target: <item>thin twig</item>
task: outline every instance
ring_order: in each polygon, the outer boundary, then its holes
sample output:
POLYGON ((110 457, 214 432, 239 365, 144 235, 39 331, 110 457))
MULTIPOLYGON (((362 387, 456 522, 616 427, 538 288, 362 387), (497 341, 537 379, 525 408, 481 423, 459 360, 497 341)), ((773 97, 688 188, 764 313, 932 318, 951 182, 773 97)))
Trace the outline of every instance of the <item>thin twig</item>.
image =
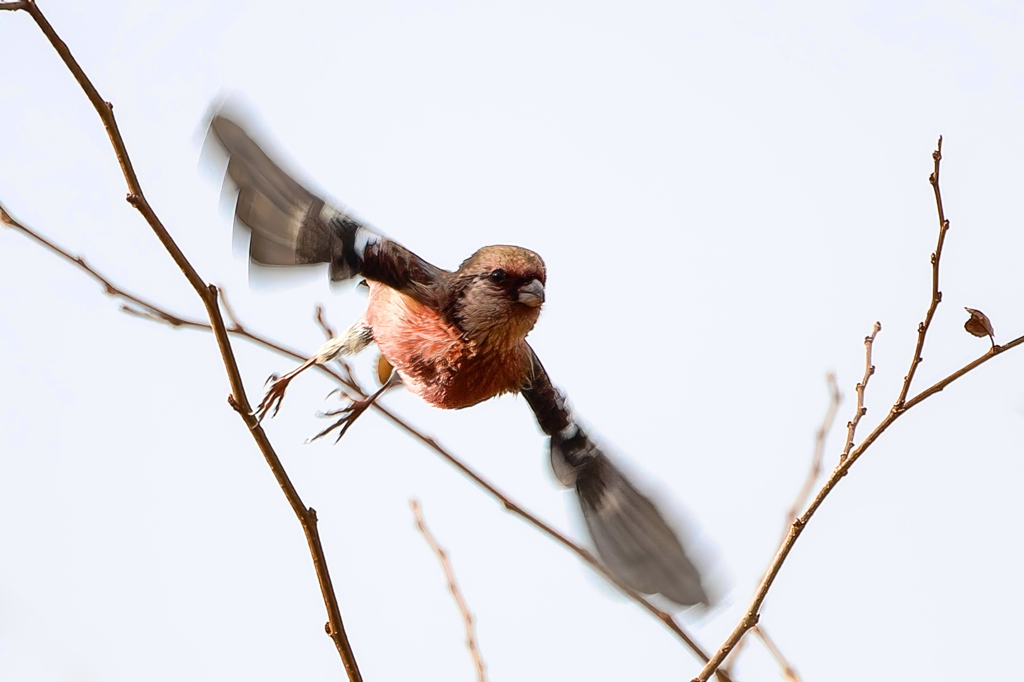
POLYGON ((84 272, 101 285, 106 295, 123 299, 146 309, 153 316, 173 326, 179 322, 179 318, 173 315, 166 314, 146 301, 120 289, 113 284, 104 276, 87 264, 84 258, 72 254, 21 223, 11 216, 4 206, 0 203, 0 223, 17 230, 45 248, 61 257, 84 272))
MULTIPOLYGON (((821 473, 821 468, 827 438, 832 429, 842 398, 834 372, 829 372, 826 377, 830 400, 825 416, 815 435, 815 443, 811 466, 803 485, 786 514, 783 532, 784 539, 793 520, 797 518, 800 510, 804 505, 821 473)), ((792 682, 800 682, 797 674, 770 637, 764 627, 759 625, 754 627, 752 631, 759 638, 781 667, 784 676, 792 682)), ((742 638, 731 653, 729 661, 735 661, 741 648, 748 639, 742 638)))
POLYGON ((694 680, 705 682, 721 663, 745 632, 757 624, 759 610, 774 580, 793 546, 808 522, 823 502, 852 466, 885 430, 912 408, 927 398, 939 392, 961 377, 997 356, 1024 343, 1024 334, 1007 343, 990 350, 982 356, 954 372, 905 402, 903 409, 891 411, 867 437, 852 451, 847 459, 836 468, 805 512, 793 522, 786 537, 757 588, 754 597, 743 618, 709 662, 694 680))
POLYGON ((328 340, 336 336, 335 330, 331 326, 326 320, 324 313, 323 305, 317 304, 314 313, 314 318, 317 324, 328 340))
POLYGON ((127 200, 144 218, 202 301, 221 355, 231 390, 228 401, 246 424, 300 523, 305 534, 328 615, 328 632, 335 644, 350 682, 359 682, 362 678, 346 633, 319 537, 315 510, 305 506, 263 430, 252 413, 219 307, 216 288, 204 281, 179 248, 146 199, 113 114, 113 105, 103 99, 74 57, 33 0, 28 0, 12 8, 28 12, 70 71, 96 110, 107 133, 129 189, 127 200))
POLYGON ((783 676, 790 682, 801 682, 801 679, 793 666, 788 661, 762 626, 756 626, 752 629, 752 633, 758 637, 782 669, 783 676))
POLYGON ((815 445, 811 465, 804 483, 787 513, 784 524, 786 529, 798 515, 813 490, 813 486, 820 476, 824 452, 827 438, 833 426, 842 398, 834 373, 829 372, 826 377, 830 397, 828 409, 824 418, 815 435, 815 445))
POLYGON ((484 662, 480 653, 475 632, 474 619, 462 594, 457 582, 455 574, 447 553, 438 543, 429 530, 426 525, 421 506, 417 500, 413 499, 410 503, 417 527, 432 550, 438 558, 443 568, 449 589, 461 614, 466 630, 466 645, 473 659, 477 673, 478 682, 486 682, 487 678, 484 662))
MULTIPOLYGON (((592 568, 665 625, 672 632, 703 662, 708 662, 708 657, 676 620, 668 613, 659 609, 641 595, 622 583, 596 560, 593 555, 516 503, 430 437, 424 434, 382 405, 374 403, 372 407, 393 425, 431 449, 466 477, 494 498, 508 511, 516 515, 575 554, 592 568)), ((85 261, 54 244, 26 226, 13 220, 0 206, 0 211, 8 224, 68 262, 77 266, 102 285, 107 295, 127 301, 139 307, 121 305, 121 311, 151 321, 164 323, 174 328, 211 331, 209 323, 182 317, 161 308, 155 304, 125 290, 88 265, 85 261)), ((251 331, 236 320, 228 333, 289 358, 299 361, 305 360, 310 354, 293 349, 251 331)), ((351 393, 358 400, 368 395, 353 377, 344 375, 327 366, 321 364, 313 366, 351 393)), ((719 671, 718 676, 724 682, 729 680, 727 672, 719 671)))
POLYGON ((928 178, 933 189, 939 222, 939 232, 936 249, 931 255, 932 277, 931 301, 924 320, 918 327, 918 335, 914 353, 908 373, 905 377, 900 393, 895 405, 895 409, 902 409, 909 393, 914 376, 919 365, 923 359, 922 354, 926 336, 938 305, 941 301, 942 295, 939 289, 939 266, 946 235, 949 229, 949 221, 945 218, 939 182, 939 177, 942 146, 942 137, 939 136, 936 149, 933 153, 933 171, 928 178))
POLYGON ((921 360, 921 352, 927 330, 941 297, 938 287, 939 264, 944 238, 950 224, 944 215, 939 188, 939 163, 941 159, 941 136, 937 149, 933 154, 935 170, 929 179, 935 194, 940 221, 938 245, 932 257, 932 299, 924 322, 919 326, 916 350, 910 371, 905 379, 898 398, 890 411, 864 440, 849 452, 848 457, 839 463, 804 513, 792 523, 788 533, 757 588, 750 604, 743 617, 712 658, 693 681, 705 682, 717 669, 748 630, 757 625, 760 609, 769 590, 793 546, 816 511, 852 466, 886 429, 912 408, 945 388, 961 377, 997 356, 1024 343, 1024 334, 1001 346, 993 346, 988 352, 925 389, 910 399, 906 398, 915 371, 921 360))
POLYGON ((218 295, 222 306, 232 325, 232 329, 243 329, 226 296, 224 289, 218 286, 217 289, 218 295))
POLYGON ((855 387, 857 398, 856 410, 853 419, 848 423, 847 440, 839 459, 840 463, 844 462, 847 458, 854 445, 855 433, 861 419, 866 413, 867 409, 864 403, 865 392, 869 379, 875 373, 875 368, 872 362, 872 352, 874 340, 881 329, 880 322, 876 321, 870 334, 864 338, 865 352, 865 370, 861 381, 855 387))
POLYGON ((172 326, 180 326, 176 320, 164 318, 145 309, 135 308, 126 304, 122 304, 119 309, 126 314, 153 322, 170 324, 172 326))

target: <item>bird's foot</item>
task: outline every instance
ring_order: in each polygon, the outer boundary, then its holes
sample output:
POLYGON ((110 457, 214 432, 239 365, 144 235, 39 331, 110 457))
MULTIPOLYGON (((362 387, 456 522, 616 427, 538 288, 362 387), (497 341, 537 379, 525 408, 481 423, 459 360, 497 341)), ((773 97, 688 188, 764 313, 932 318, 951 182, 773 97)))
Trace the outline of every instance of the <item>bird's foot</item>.
POLYGON ((317 418, 341 417, 328 427, 308 440, 307 443, 315 441, 321 438, 335 430, 340 429, 335 442, 339 442, 358 417, 370 407, 376 399, 376 395, 358 400, 352 400, 348 406, 326 412, 317 412, 317 418))
POLYGON ((335 442, 339 442, 344 435, 358 417, 362 414, 386 392, 396 386, 401 385, 401 381, 396 375, 392 375, 378 390, 368 397, 361 399, 355 399, 349 398, 350 404, 346 407, 322 413, 318 412, 317 417, 341 417, 336 422, 307 441, 307 443, 314 441, 337 429, 341 429, 335 442))
POLYGON ((268 378, 267 383, 269 387, 259 405, 253 413, 259 423, 269 413, 272 418, 278 413, 286 389, 294 375, 290 373, 280 377, 274 373, 268 378))

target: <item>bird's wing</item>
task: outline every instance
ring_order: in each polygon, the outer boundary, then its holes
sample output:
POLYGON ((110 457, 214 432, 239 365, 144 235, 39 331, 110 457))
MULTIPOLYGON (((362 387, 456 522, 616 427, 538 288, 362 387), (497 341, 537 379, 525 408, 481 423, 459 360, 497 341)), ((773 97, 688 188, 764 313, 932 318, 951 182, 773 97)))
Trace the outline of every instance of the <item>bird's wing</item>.
POLYGON ((331 281, 338 281, 360 276, 381 282, 410 296, 422 303, 437 307, 437 299, 449 273, 432 265, 362 222, 347 211, 327 205, 324 200, 298 183, 275 163, 238 123, 219 113, 211 121, 209 134, 225 149, 229 157, 227 175, 239 189, 235 212, 239 221, 251 229, 250 258, 256 263, 281 266, 328 263, 331 281))
POLYGON ((659 593, 681 605, 707 604, 709 600, 701 583, 701 574, 687 555, 678 537, 651 501, 637 489, 575 422, 564 395, 556 389, 534 352, 532 380, 520 390, 533 411, 542 430, 550 437, 551 459, 556 476, 565 485, 575 487, 587 526, 599 555, 606 567, 627 585, 638 592, 649 594, 659 593))

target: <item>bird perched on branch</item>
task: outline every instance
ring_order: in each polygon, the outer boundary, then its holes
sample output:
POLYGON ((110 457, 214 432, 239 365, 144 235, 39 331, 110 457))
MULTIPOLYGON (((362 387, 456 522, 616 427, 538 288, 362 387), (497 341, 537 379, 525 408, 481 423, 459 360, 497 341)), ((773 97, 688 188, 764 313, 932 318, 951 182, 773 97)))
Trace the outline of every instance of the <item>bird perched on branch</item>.
MULTIPOLYGON (((464 408, 505 393, 520 393, 532 409, 542 431, 550 438, 550 456, 556 476, 566 487, 575 487, 589 532, 604 565, 624 583, 640 593, 659 593, 683 606, 709 602, 700 575, 660 512, 618 469, 575 420, 563 394, 555 389, 526 337, 536 323, 545 297, 546 270, 542 259, 533 251, 514 246, 487 246, 474 253, 453 272, 434 266, 381 234, 341 207, 332 206, 285 174, 239 124, 222 114, 214 116, 209 130, 230 156, 226 173, 238 188, 236 218, 251 229, 250 258, 258 264, 281 266, 327 263, 332 282, 362 276, 369 285, 369 302, 364 316, 343 335, 328 341, 312 358, 272 383, 256 414, 276 414, 288 383, 307 368, 376 345, 408 390, 442 410, 464 408)), ((342 433, 380 392, 339 412, 343 418, 319 435, 340 427, 342 433)))

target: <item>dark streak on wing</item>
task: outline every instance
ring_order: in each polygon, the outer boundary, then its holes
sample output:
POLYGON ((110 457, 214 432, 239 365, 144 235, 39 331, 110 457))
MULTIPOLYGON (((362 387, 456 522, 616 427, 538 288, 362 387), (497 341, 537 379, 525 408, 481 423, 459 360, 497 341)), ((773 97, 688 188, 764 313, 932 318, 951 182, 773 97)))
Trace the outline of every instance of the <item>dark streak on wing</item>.
POLYGON ((325 206, 325 201, 302 186, 276 164, 239 124, 222 115, 216 115, 211 122, 210 134, 217 139, 230 156, 227 174, 239 189, 235 212, 238 219, 251 229, 250 258, 259 264, 285 266, 328 262, 331 281, 341 281, 360 275, 392 287, 435 309, 439 308, 449 273, 430 264, 396 243, 386 238, 344 210, 325 206))
POLYGON ((551 461, 557 478, 565 485, 575 485, 584 517, 598 553, 606 567, 629 587, 644 594, 659 593, 682 605, 707 604, 709 600, 701 584, 701 574, 687 555, 679 539, 652 502, 638 490, 574 421, 564 396, 554 386, 534 352, 532 380, 520 390, 533 411, 542 430, 551 437, 551 461))

